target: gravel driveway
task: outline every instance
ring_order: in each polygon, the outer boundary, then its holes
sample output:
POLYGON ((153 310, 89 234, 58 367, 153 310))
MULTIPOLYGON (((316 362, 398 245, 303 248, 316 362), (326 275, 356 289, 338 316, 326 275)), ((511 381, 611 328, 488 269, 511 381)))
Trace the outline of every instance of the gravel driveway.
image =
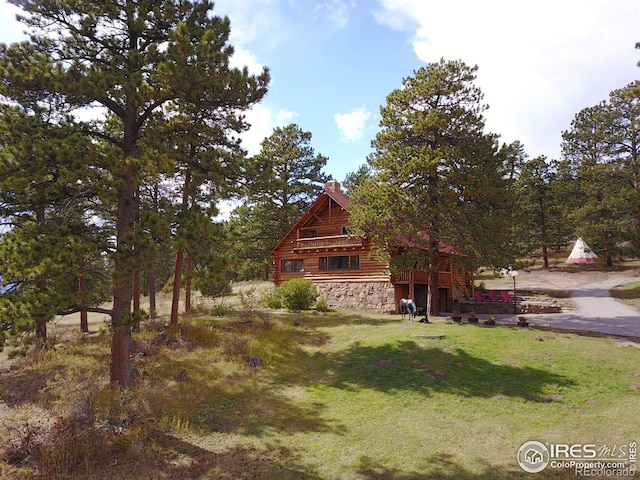
MULTIPOLYGON (((596 332, 608 334, 640 338, 640 312, 611 298, 608 292, 613 287, 640 280, 636 277, 623 276, 625 277, 614 277, 594 283, 585 284, 571 290, 571 299, 576 308, 572 310, 566 309, 560 314, 528 314, 524 315, 532 326, 544 326, 596 332)), ((516 323, 517 315, 499 315, 497 321, 501 323, 516 323)))

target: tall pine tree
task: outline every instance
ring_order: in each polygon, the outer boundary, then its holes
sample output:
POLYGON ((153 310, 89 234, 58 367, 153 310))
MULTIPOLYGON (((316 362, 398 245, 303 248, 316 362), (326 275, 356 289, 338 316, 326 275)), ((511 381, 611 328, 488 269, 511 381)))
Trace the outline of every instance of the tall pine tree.
POLYGON ((118 120, 119 129, 107 130, 97 127, 88 133, 109 142, 120 151, 108 169, 113 180, 112 191, 115 200, 116 250, 114 257, 114 288, 112 317, 111 382, 126 388, 130 382, 131 326, 131 307, 135 261, 135 231, 138 205, 136 198, 143 173, 151 167, 140 150, 142 136, 154 134, 148 128, 150 118, 159 108, 173 100, 213 110, 235 108, 239 112, 260 100, 266 91, 268 75, 266 71, 258 77, 228 66, 233 49, 228 43, 230 28, 229 20, 211 15, 213 4, 207 0, 199 2, 111 0, 95 3, 67 1, 51 2, 44 0, 11 0, 26 13, 19 18, 31 28, 31 41, 0 48, 0 67, 4 81, 4 95, 10 95, 14 92, 46 92, 59 95, 70 105, 77 107, 100 105, 118 120))
POLYGON ((483 94, 474 84, 477 67, 470 67, 460 61, 447 61, 443 59, 416 71, 402 82, 402 87, 390 93, 381 111, 380 131, 373 142, 374 153, 367 159, 375 174, 359 186, 352 197, 351 220, 361 233, 365 234, 386 253, 409 240, 429 253, 425 260, 429 270, 428 302, 430 315, 438 315, 438 278, 440 245, 444 241, 452 243, 459 251, 468 253, 470 261, 478 260, 490 238, 494 247, 501 245, 501 237, 509 230, 504 228, 502 210, 505 187, 504 156, 499 153, 496 137, 483 134, 484 123, 482 112, 487 108, 482 102, 483 94))

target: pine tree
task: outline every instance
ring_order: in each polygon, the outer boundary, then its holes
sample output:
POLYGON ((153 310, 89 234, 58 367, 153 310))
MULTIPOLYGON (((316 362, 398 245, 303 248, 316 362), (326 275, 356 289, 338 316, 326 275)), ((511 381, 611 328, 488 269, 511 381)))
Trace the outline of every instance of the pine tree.
POLYGON ((47 322, 57 314, 85 308, 97 308, 97 304, 105 300, 106 265, 101 264, 101 254, 109 248, 103 238, 109 238, 108 228, 89 224, 92 208, 90 201, 95 194, 93 183, 96 172, 83 162, 97 155, 86 137, 78 134, 75 125, 55 98, 46 99, 35 95, 18 97, 11 105, 0 105, 0 217, 4 222, 0 245, 0 275, 4 283, 12 286, 9 293, 2 297, 2 323, 14 336, 34 331, 39 345, 45 345, 47 338, 47 322))
POLYGON ((197 2, 110 0, 98 3, 34 0, 12 0, 27 13, 20 18, 31 28, 31 41, 1 48, 0 65, 4 80, 3 93, 8 96, 33 92, 45 92, 61 96, 70 106, 81 107, 100 104, 117 120, 112 131, 97 126, 89 133, 110 143, 119 150, 108 170, 113 181, 111 190, 116 206, 114 210, 117 243, 114 258, 114 298, 112 314, 111 381, 125 388, 130 383, 131 317, 137 210, 136 195, 145 171, 153 167, 141 150, 141 138, 154 134, 147 129, 153 113, 172 100, 209 109, 243 110, 260 100, 266 91, 268 72, 256 77, 228 66, 234 49, 227 44, 230 31, 229 19, 210 15, 213 5, 208 1, 197 2))
POLYGON ((504 157, 499 153, 496 136, 483 134, 484 123, 482 112, 487 108, 482 102, 482 92, 473 84, 477 67, 470 67, 460 61, 443 60, 419 69, 402 81, 402 87, 388 94, 386 105, 381 108, 380 130, 372 144, 374 151, 367 160, 375 175, 357 188, 352 196, 351 219, 355 226, 386 254, 409 240, 428 252, 425 262, 429 270, 429 314, 437 315, 439 255, 441 242, 450 242, 460 251, 470 254, 469 260, 474 261, 483 255, 477 244, 493 236, 494 245, 499 245, 503 232, 496 222, 500 218, 502 205, 501 191, 505 191, 504 157))
POLYGON ((571 167, 580 189, 580 200, 571 212, 581 235, 595 248, 602 246, 607 267, 613 265, 612 250, 616 239, 640 239, 640 203, 639 197, 640 132, 637 127, 640 116, 640 105, 629 93, 637 86, 637 82, 612 92, 608 101, 603 101, 594 106, 585 108, 576 114, 571 124, 571 128, 563 133, 562 151, 564 157, 571 167))
MULTIPOLYGON (((317 154, 311 145, 312 134, 303 130, 295 124, 290 124, 285 127, 275 129, 273 133, 262 142, 261 152, 247 161, 248 178, 252 179, 247 188, 247 206, 234 211, 228 225, 232 238, 251 239, 254 249, 249 254, 253 260, 244 267, 245 271, 262 272, 270 264, 269 253, 292 226, 308 209, 315 200, 322 193, 325 183, 331 178, 322 171, 327 162, 327 157, 317 154)), ((237 252, 237 258, 248 258, 242 256, 237 252)), ((245 245, 237 248, 247 250, 245 245)))

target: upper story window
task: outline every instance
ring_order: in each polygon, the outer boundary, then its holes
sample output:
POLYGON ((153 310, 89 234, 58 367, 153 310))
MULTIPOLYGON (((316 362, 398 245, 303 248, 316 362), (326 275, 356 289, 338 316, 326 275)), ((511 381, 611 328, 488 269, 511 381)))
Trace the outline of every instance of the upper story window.
POLYGON ((342 233, 340 234, 345 235, 351 235, 350 230, 348 226, 342 226, 341 231, 342 233))

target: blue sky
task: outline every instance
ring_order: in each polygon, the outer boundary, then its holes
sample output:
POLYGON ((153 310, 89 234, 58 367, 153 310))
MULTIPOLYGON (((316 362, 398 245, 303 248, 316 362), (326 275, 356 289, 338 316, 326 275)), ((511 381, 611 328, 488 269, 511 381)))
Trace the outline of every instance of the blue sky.
MULTIPOLYGON (((271 70, 272 82, 264 101, 247 114, 253 128, 244 137, 244 144, 251 154, 258 153, 261 141, 277 127, 293 122, 313 135, 311 144, 317 152, 329 157, 326 172, 339 180, 365 162, 379 125, 379 107, 385 103, 387 94, 401 85, 402 78, 412 75, 414 70, 443 57, 480 66, 476 83, 485 94, 487 131, 500 134, 503 142, 521 141, 530 157, 560 158, 561 131, 568 129, 575 113, 608 98, 609 92, 640 78, 640 50, 633 48, 640 39, 640 2, 634 0, 541 0, 532 1, 486 0, 258 0, 217 0, 213 13, 230 17, 236 65, 247 65, 256 73, 265 65, 271 70)), ((0 42, 8 43, 20 39, 21 26, 13 21, 15 10, 4 2, 0 6, 0 42)))

